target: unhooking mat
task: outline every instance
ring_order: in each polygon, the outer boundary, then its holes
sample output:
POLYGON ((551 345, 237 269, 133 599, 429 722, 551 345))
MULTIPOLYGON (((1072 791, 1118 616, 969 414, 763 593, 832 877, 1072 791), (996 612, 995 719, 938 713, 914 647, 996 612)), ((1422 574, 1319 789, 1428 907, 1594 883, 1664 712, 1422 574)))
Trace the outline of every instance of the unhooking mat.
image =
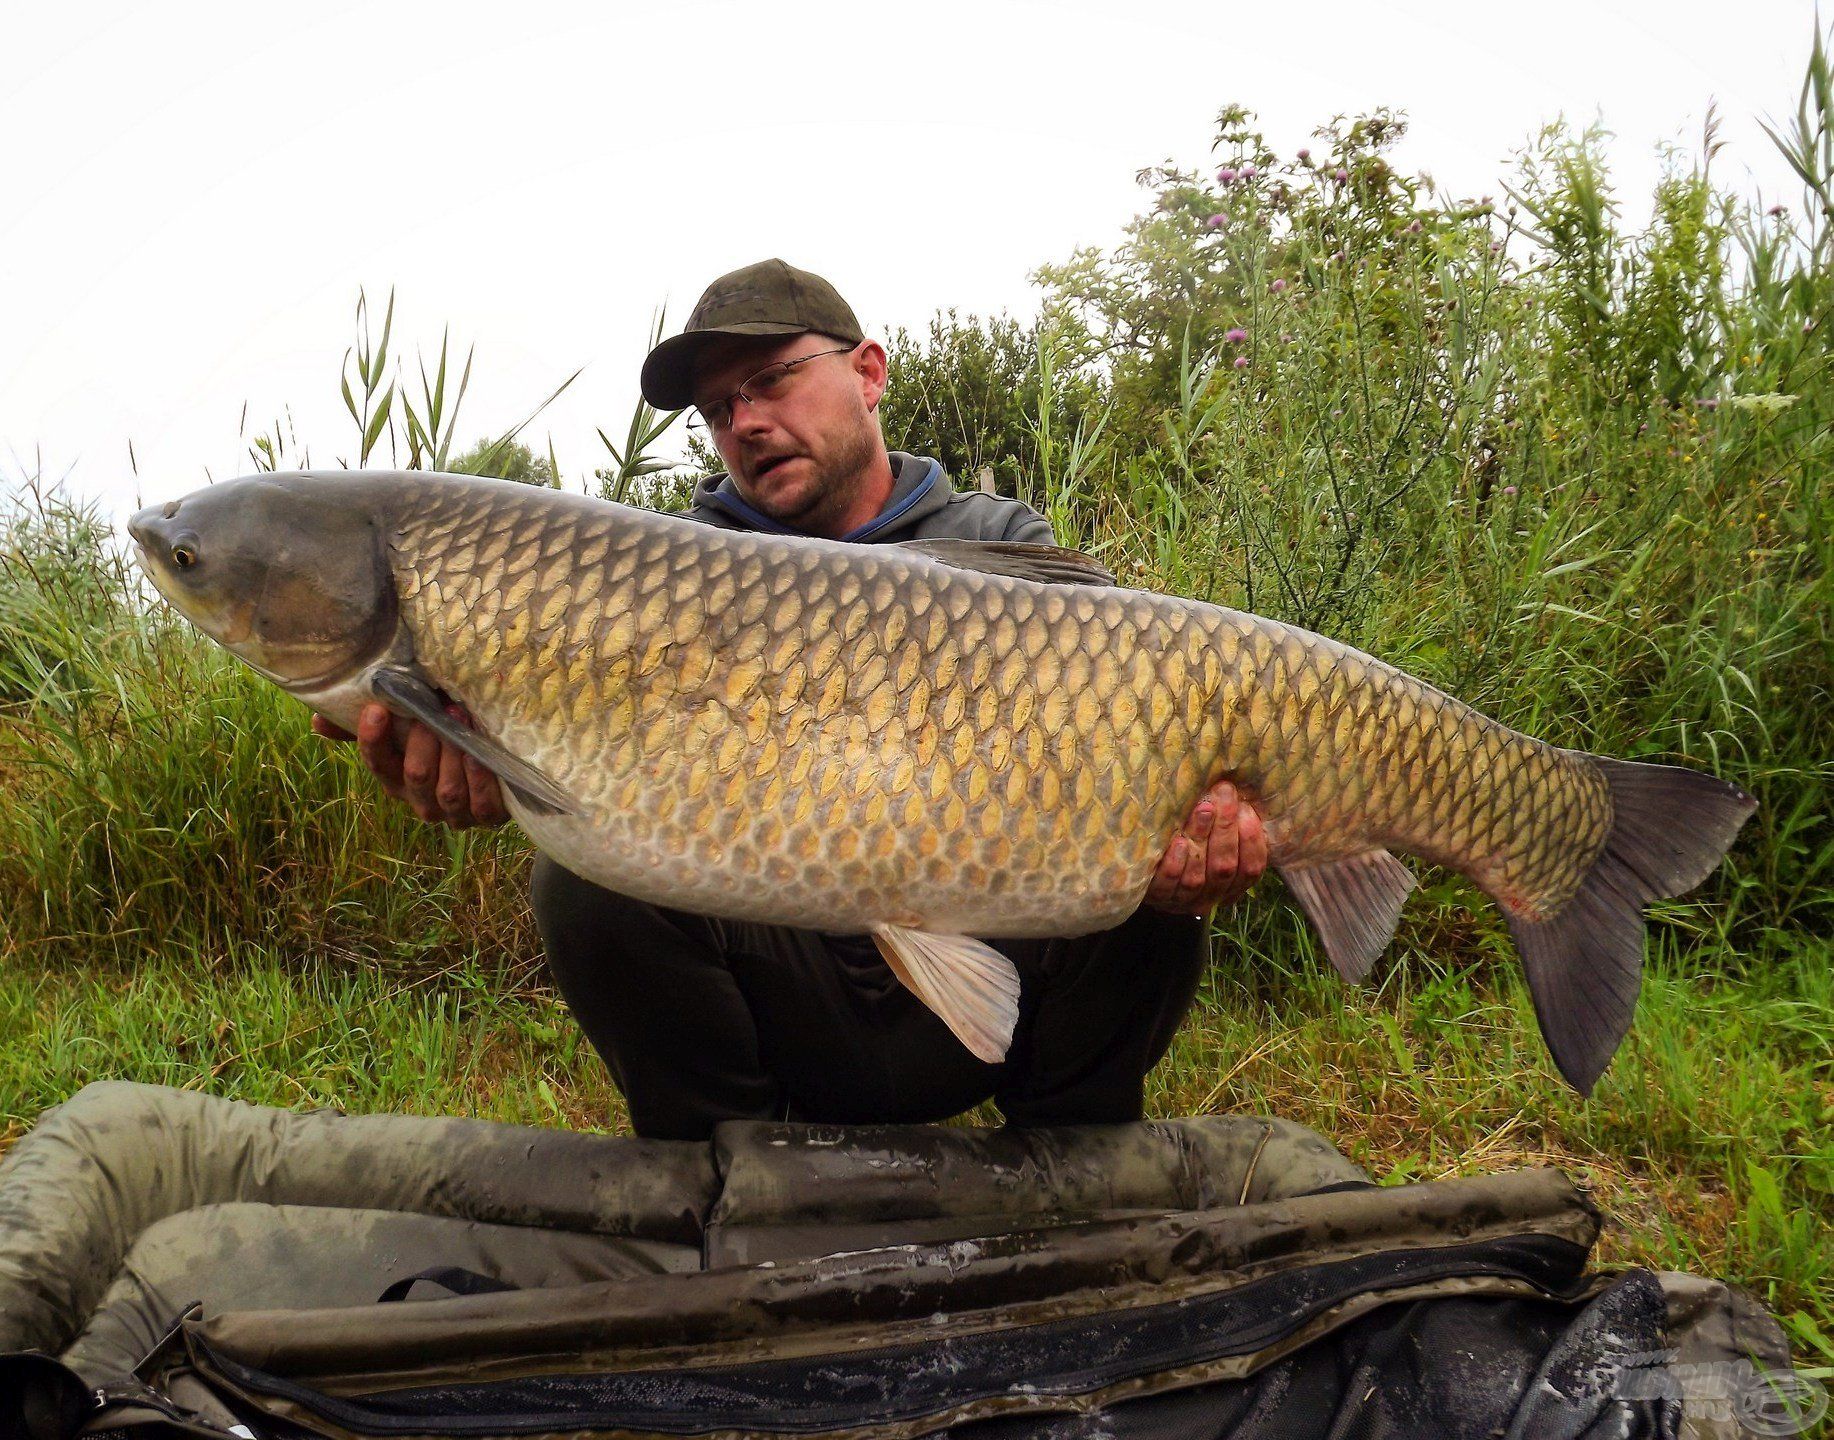
POLYGON ((1782 1435, 1801 1418, 1775 1322, 1735 1290, 1685 1275, 1587 1271, 1599 1218, 1587 1199, 1554 1170, 1378 1188, 1316 1134, 1279 1120, 1227 1117, 1032 1131, 728 1123, 706 1144, 594 1136, 468 1121, 271 1110, 153 1086, 104 1083, 49 1111, 0 1165, 0 1431, 41 1440, 138 1430, 212 1437, 713 1436, 1207 1437, 1252 1440, 1301 1435, 1575 1437, 1782 1435))

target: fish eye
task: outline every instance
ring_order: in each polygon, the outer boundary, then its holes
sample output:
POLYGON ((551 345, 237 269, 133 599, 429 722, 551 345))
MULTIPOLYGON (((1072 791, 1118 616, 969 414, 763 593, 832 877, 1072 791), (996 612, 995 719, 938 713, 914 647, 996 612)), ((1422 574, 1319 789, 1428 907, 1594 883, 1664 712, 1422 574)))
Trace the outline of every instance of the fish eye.
POLYGON ((171 551, 171 559, 174 566, 181 570, 189 569, 198 562, 198 545, 196 537, 187 535, 174 542, 171 551))

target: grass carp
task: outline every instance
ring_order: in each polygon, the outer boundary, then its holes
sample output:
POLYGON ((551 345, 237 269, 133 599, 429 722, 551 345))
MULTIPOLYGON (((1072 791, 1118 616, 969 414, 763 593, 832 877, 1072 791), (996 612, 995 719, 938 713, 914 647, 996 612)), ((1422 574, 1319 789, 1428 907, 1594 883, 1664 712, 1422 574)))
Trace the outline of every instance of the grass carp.
POLYGON ((1228 776, 1262 813, 1270 855, 1342 975, 1358 981, 1390 942, 1413 877, 1397 851, 1458 870, 1496 899, 1523 958, 1539 1023, 1562 1075, 1588 1093, 1628 1030, 1641 977, 1644 903, 1687 891, 1709 876, 1756 805, 1739 787, 1697 772, 1566 751, 1515 732, 1382 661, 1293 626, 1202 602, 1119 587, 1088 557, 1044 547, 945 540, 874 546, 714 529, 692 521, 522 484, 428 473, 351 472, 250 475, 138 513, 128 526, 153 583, 180 612, 260 673, 347 728, 371 699, 431 726, 498 776, 512 812, 537 846, 575 873, 618 892, 702 913, 874 936, 892 969, 983 1060, 1003 1057, 1017 1016, 1018 975, 980 939, 1079 934, 1115 926, 1137 907, 1163 850, 1205 787, 1228 776), (447 698, 467 707, 475 730, 449 719, 447 698))

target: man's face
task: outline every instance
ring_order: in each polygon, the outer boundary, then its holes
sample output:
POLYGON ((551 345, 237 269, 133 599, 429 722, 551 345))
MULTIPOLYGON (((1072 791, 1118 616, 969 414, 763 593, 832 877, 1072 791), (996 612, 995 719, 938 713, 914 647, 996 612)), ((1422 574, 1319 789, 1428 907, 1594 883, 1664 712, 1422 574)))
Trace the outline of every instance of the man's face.
POLYGON ((840 354, 823 355, 844 343, 812 332, 780 340, 731 339, 709 347, 698 368, 694 392, 697 407, 719 409, 720 402, 731 401, 731 420, 708 430, 742 497, 758 511, 785 525, 814 533, 849 509, 856 488, 881 442, 874 408, 884 388, 885 352, 870 340, 840 354), (771 397, 741 401, 733 393, 760 370, 778 362, 819 355, 793 368, 771 397))

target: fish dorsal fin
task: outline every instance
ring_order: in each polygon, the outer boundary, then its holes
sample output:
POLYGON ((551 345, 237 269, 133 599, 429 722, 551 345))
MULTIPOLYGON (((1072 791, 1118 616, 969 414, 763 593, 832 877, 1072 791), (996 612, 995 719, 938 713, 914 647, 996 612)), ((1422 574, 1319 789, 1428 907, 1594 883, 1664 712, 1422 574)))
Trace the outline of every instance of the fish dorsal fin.
POLYGON ((451 718, 431 685, 415 671, 401 666, 382 666, 371 672, 370 685, 373 695, 397 713, 407 715, 428 725, 440 738, 475 759, 532 810, 541 814, 578 814, 579 806, 554 780, 538 768, 509 753, 499 743, 451 718))
POLYGON ((969 1051, 986 1063, 998 1063, 1006 1057, 1017 1020, 1020 979, 1012 961, 982 941, 965 936, 940 934, 884 924, 873 927, 872 935, 886 961, 900 981, 940 1017, 969 1051))
POLYGON ((1081 551, 1057 546, 1017 542, 944 538, 897 542, 901 547, 922 553, 940 562, 964 570, 1024 579, 1042 583, 1115 585, 1115 576, 1097 561, 1081 551))
POLYGON ((1334 966, 1348 982, 1360 982, 1393 939, 1404 901, 1416 882, 1411 871, 1386 849, 1376 849, 1331 861, 1281 867, 1279 872, 1315 927, 1334 966))

